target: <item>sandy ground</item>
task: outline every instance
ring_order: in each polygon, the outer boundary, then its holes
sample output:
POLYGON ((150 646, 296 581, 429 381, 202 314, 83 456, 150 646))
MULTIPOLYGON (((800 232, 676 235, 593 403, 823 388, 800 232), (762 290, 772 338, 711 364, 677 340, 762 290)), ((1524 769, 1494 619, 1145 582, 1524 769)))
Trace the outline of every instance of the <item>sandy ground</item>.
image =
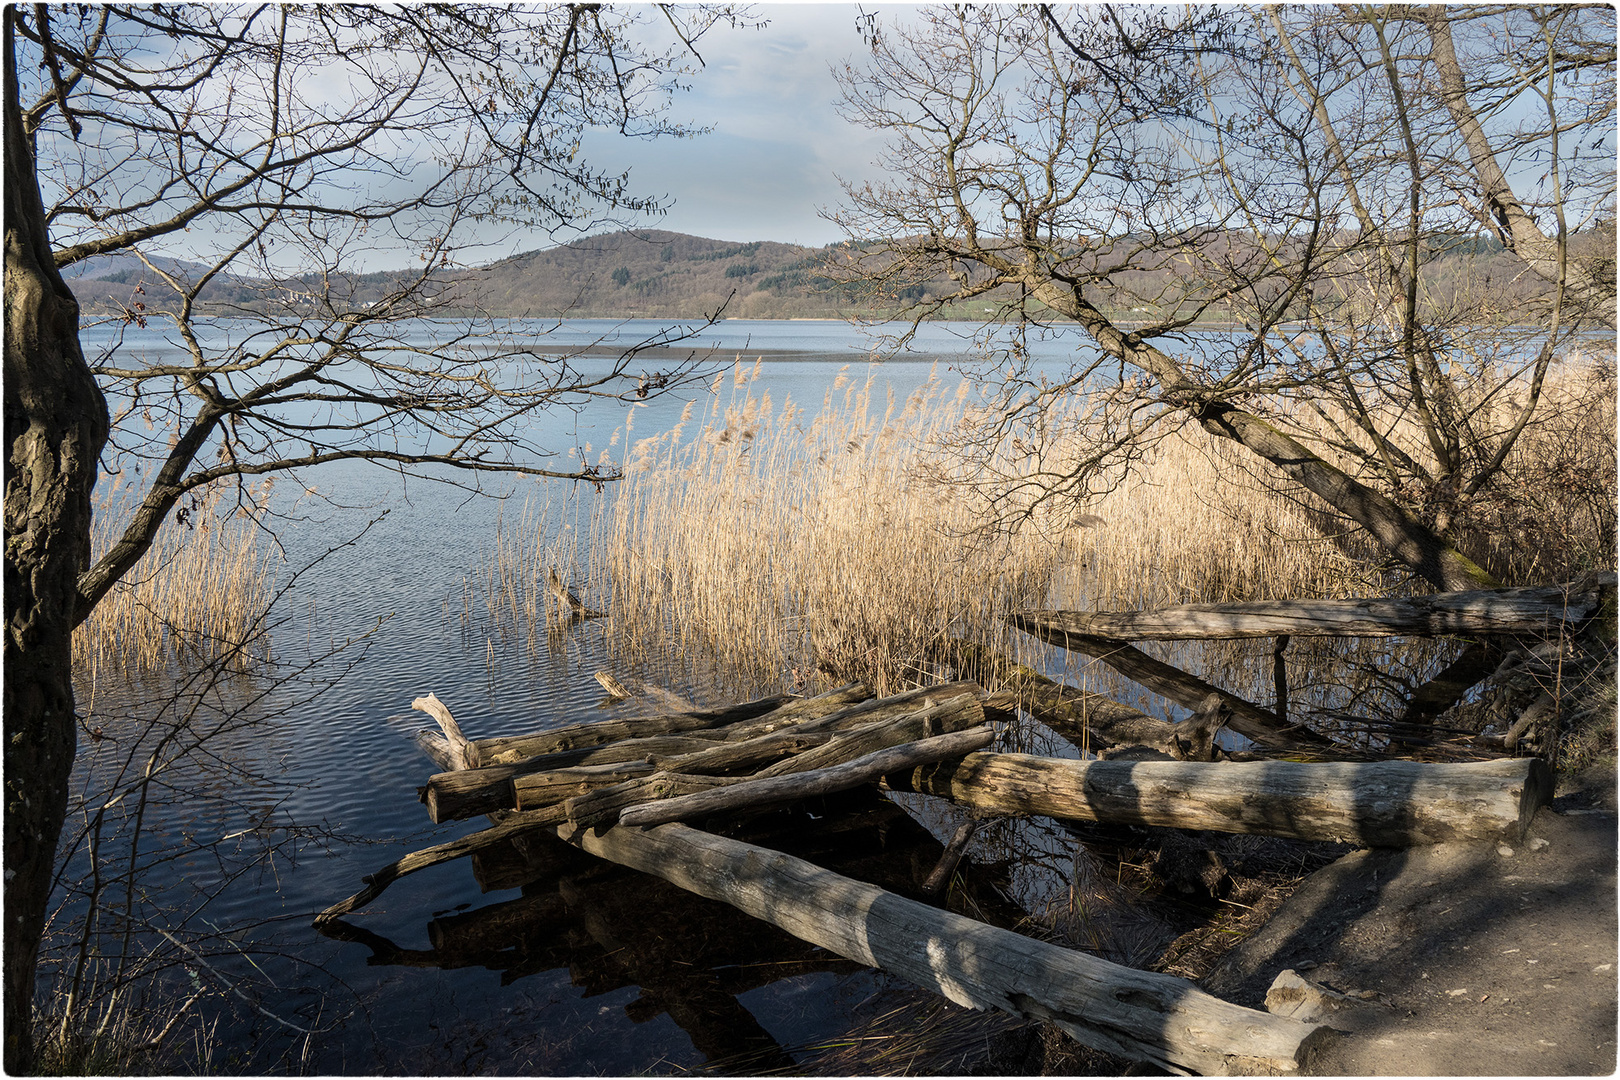
POLYGON ((1537 816, 1521 845, 1449 844, 1417 849, 1357 851, 1310 876, 1263 928, 1234 948, 1201 982, 1211 993, 1258 1008, 1279 971, 1294 969, 1307 979, 1346 996, 1322 1019, 1343 1033, 1312 1058, 1306 1070, 1314 1075, 1609 1075, 1616 1071, 1617 969, 1615 777, 1612 767, 1577 779, 1537 816))

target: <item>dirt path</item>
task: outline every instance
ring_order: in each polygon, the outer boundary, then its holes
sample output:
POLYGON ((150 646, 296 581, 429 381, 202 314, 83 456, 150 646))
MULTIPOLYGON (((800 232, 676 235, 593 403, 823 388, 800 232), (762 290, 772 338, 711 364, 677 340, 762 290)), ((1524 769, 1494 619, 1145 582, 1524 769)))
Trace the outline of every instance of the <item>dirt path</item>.
POLYGON ((1608 1075, 1616 1070, 1617 970, 1615 777, 1611 769, 1586 776, 1539 813, 1522 845, 1450 844, 1418 849, 1354 852, 1311 876, 1260 931, 1234 948, 1202 982, 1213 994, 1260 1008, 1275 976, 1286 968, 1351 998, 1322 1019, 1345 1033, 1308 1066, 1317 1075, 1608 1075))

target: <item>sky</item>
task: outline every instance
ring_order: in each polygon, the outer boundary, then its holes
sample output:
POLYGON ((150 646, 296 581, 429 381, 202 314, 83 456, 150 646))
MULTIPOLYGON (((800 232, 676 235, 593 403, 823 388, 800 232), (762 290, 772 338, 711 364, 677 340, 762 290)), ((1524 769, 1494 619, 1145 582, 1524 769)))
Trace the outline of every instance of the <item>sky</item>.
MULTIPOLYGON (((646 226, 728 241, 770 240, 818 247, 844 238, 840 230, 817 213, 835 208, 841 196, 837 178, 853 179, 870 174, 882 140, 840 119, 834 106, 839 92, 830 70, 835 62, 858 57, 864 48, 856 20, 861 10, 883 13, 896 10, 844 3, 812 4, 756 3, 755 9, 769 24, 760 29, 715 28, 697 44, 704 65, 689 78, 690 90, 674 98, 672 117, 713 130, 693 139, 626 140, 615 133, 593 132, 582 147, 588 161, 613 171, 629 168, 635 192, 668 196, 673 203, 666 217, 645 221, 646 226)), ((543 235, 518 244, 514 250, 553 246, 543 235)))

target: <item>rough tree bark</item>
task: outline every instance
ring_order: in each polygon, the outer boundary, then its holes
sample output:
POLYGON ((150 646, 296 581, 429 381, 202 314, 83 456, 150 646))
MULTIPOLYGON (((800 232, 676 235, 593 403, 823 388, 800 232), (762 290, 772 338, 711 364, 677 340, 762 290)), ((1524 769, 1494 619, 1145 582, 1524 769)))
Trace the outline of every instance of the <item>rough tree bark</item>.
POLYGON ((88 566, 90 549, 90 494, 110 423, 105 402, 87 366, 78 339, 78 305, 55 267, 34 169, 34 152, 22 123, 13 47, 15 8, 4 9, 4 147, 5 262, 4 277, 5 596, 4 691, 4 1066, 12 1075, 33 1070, 31 1029, 34 975, 76 744, 71 645, 79 574, 88 566))

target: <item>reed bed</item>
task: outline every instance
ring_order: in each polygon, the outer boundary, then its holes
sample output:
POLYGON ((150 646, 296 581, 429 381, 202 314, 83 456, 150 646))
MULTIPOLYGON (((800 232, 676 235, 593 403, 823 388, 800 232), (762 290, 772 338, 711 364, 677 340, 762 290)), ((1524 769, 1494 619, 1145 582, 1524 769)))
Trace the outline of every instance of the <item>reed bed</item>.
MULTIPOLYGON (((89 680, 159 671, 179 660, 223 661, 232 668, 246 668, 269 657, 270 644, 263 617, 273 597, 274 577, 270 558, 258 548, 258 529, 250 519, 222 511, 222 491, 214 490, 188 508, 183 520, 174 516, 164 523, 146 556, 96 606, 90 617, 76 629, 73 642, 76 675, 89 680)), ((119 538, 128 518, 112 492, 104 497, 92 521, 92 551, 98 554, 119 538)))
POLYGON ((768 394, 753 393, 759 370, 740 365, 713 385, 705 413, 634 445, 626 477, 592 545, 591 594, 609 597, 610 636, 636 653, 657 648, 671 631, 683 652, 725 656, 738 675, 762 683, 805 684, 816 671, 837 680, 865 680, 880 693, 934 676, 953 636, 1005 651, 1012 635, 1000 615, 1013 608, 1038 605, 1064 550, 1033 536, 989 535, 978 529, 982 508, 972 489, 939 489, 916 480, 922 453, 962 414, 967 388, 951 394, 935 379, 902 401, 878 394, 875 380, 841 373, 815 413, 787 401, 776 411, 768 394))
MULTIPOLYGON (((1185 423, 1148 444, 1106 492, 1086 503, 1048 507, 1020 532, 992 527, 1007 508, 957 463, 939 460, 981 406, 971 385, 931 380, 903 402, 881 394, 875 381, 843 371, 815 411, 757 390, 760 366, 736 365, 690 406, 675 427, 632 445, 625 479, 589 520, 547 531, 549 507, 502 534, 483 574, 486 603, 514 625, 564 625, 544 579, 554 566, 606 615, 609 646, 630 663, 651 662, 672 642, 680 655, 728 673, 727 687, 804 689, 826 681, 867 680, 880 692, 949 675, 950 644, 956 638, 1040 667, 1064 662, 1006 626, 1007 611, 1033 607, 1127 609, 1180 603, 1377 594, 1394 585, 1374 544, 1310 494, 1281 482, 1244 450, 1185 423)), ((1505 582, 1563 580, 1585 568, 1614 566, 1613 366, 1569 365, 1547 390, 1546 418, 1508 459, 1498 486, 1458 528, 1463 540, 1505 582)), ((1342 686, 1342 678, 1300 670, 1302 692, 1316 682, 1342 686)), ((1389 423, 1415 446, 1422 434, 1394 418, 1389 423)), ((986 474, 1013 475, 1016 462, 996 460, 986 474)))

